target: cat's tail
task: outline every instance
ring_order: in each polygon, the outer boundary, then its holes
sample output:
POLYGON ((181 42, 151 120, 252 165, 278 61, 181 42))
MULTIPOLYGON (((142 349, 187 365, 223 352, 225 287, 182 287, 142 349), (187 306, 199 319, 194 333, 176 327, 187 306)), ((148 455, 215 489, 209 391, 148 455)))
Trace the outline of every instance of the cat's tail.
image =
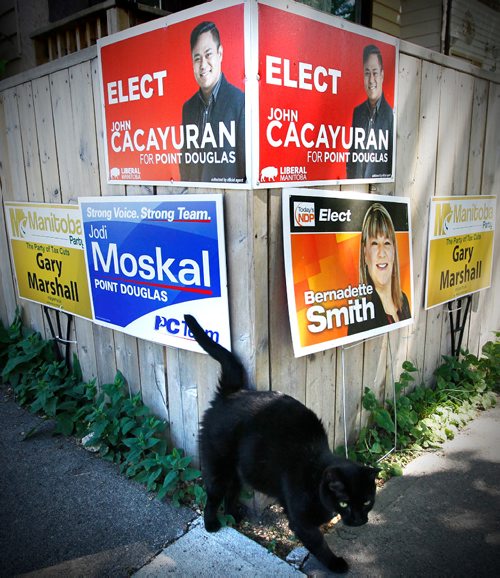
POLYGON ((242 364, 235 355, 213 340, 207 334, 192 315, 186 314, 184 317, 185 321, 198 344, 212 357, 221 364, 222 371, 219 380, 218 392, 222 395, 229 395, 245 387, 245 371, 242 364))

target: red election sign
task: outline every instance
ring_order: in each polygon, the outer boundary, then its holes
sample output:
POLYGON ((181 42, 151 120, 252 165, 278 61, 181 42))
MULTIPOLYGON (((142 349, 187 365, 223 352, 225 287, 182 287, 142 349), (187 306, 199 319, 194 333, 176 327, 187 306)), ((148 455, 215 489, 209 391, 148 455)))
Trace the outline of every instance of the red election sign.
POLYGON ((390 36, 366 29, 299 4, 263 0, 258 2, 259 98, 258 174, 255 178, 259 186, 282 187, 292 183, 308 184, 386 182, 394 180, 395 118, 398 41, 390 36))
POLYGON ((245 114, 244 18, 245 6, 241 0, 226 0, 193 8, 102 38, 98 43, 106 154, 107 182, 118 184, 163 184, 180 183, 224 187, 246 187, 245 114), (212 105, 211 120, 200 121, 200 95, 212 80, 211 73, 221 79, 217 89, 217 97, 212 105), (209 27, 197 28, 207 22, 209 27))

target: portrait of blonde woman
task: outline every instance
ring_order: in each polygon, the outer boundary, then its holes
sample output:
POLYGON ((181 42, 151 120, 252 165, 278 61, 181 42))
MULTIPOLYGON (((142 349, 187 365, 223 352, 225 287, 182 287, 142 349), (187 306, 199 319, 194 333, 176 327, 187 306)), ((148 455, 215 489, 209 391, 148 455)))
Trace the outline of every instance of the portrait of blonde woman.
POLYGON ((375 203, 370 206, 365 215, 362 227, 360 247, 359 270, 359 284, 372 285, 373 291, 369 297, 374 307, 374 317, 360 323, 354 324, 349 327, 349 334, 357 333, 411 318, 411 313, 408 299, 401 288, 399 263, 395 231, 392 219, 386 208, 381 203, 375 203))

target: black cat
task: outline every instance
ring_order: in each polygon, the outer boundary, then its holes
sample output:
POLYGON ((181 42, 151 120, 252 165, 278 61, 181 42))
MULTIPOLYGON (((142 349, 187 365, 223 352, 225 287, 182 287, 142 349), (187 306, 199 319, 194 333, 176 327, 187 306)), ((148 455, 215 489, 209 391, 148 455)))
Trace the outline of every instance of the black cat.
POLYGON ((222 369, 217 392, 203 418, 200 441, 202 468, 207 494, 207 502, 204 514, 206 531, 215 532, 220 528, 217 512, 224 499, 226 512, 238 518, 238 499, 242 483, 277 499, 288 517, 290 528, 312 554, 328 568, 336 572, 346 572, 349 566, 343 558, 335 556, 328 546, 318 526, 330 520, 337 512, 348 526, 358 526, 366 523, 375 498, 377 469, 363 466, 335 455, 330 451, 323 425, 314 413, 292 397, 276 392, 264 392, 245 389, 245 373, 241 362, 230 352, 209 338, 193 316, 186 315, 185 320, 194 337, 204 350, 221 364, 222 369))

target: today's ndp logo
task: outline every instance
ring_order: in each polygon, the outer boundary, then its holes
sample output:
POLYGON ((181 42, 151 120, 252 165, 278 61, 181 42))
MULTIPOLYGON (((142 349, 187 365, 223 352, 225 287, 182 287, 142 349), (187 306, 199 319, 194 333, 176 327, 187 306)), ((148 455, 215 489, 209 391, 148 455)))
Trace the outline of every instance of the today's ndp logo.
POLYGON ((316 223, 315 212, 315 206, 314 202, 296 201, 294 203, 294 209, 293 213, 294 217, 294 225, 300 227, 308 226, 310 227, 314 227, 316 223))

